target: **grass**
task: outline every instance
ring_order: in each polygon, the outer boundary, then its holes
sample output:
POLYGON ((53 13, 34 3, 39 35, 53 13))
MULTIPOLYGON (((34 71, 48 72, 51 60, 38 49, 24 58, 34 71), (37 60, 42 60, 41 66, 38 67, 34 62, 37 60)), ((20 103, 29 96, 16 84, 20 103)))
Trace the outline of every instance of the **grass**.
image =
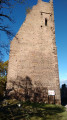
POLYGON ((37 103, 23 102, 18 101, 14 100, 7 100, 6 102, 1 105, 0 110, 0 120, 58 120, 56 119, 61 120, 67 120, 67 112, 66 112, 64 107, 60 105, 54 105, 41 103, 37 103), (20 107, 18 106, 20 103, 21 105, 20 107), (7 105, 5 104, 8 103, 7 105))

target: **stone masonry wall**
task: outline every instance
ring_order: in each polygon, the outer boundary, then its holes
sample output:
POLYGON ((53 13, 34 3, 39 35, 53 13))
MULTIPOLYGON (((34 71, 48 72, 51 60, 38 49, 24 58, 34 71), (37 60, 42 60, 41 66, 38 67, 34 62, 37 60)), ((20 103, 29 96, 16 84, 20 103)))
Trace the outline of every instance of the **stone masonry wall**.
POLYGON ((60 94, 59 81, 58 66, 57 55, 57 51, 55 41, 55 37, 54 18, 53 5, 52 1, 48 3, 43 1, 39 0, 37 5, 33 7, 31 11, 27 14, 26 19, 20 28, 14 39, 12 40, 10 50, 10 54, 8 70, 7 83, 7 87, 8 95, 10 96, 16 97, 20 99, 25 100, 29 98, 30 101, 38 101, 48 102, 48 90, 55 90, 56 95, 55 96, 55 102, 59 104, 60 102, 60 94), (45 18, 47 21, 47 25, 45 25, 45 18))

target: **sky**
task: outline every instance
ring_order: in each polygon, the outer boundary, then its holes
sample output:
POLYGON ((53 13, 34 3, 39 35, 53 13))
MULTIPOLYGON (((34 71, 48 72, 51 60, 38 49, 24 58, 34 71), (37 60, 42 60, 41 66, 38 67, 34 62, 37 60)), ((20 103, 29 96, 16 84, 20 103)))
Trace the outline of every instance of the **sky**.
MULTIPOLYGON (((55 33, 56 41, 57 51, 58 61, 59 77, 61 84, 63 83, 67 83, 67 0, 53 0, 54 10, 55 27, 55 33)), ((28 0, 24 3, 26 4, 17 4, 12 8, 11 9, 11 13, 7 11, 9 10, 5 9, 5 13, 7 13, 13 18, 14 22, 14 23, 9 22, 7 19, 4 19, 4 24, 6 24, 10 25, 10 28, 15 35, 16 35, 16 34, 24 21, 26 16, 26 10, 27 6, 31 7, 32 9, 33 5, 36 5, 37 4, 37 0, 28 0)), ((8 44, 9 39, 8 38, 6 34, 4 32, 0 31, 0 38, 1 36, 0 42, 1 42, 5 43, 4 42, 8 44)), ((3 60, 5 61, 9 59, 9 55, 6 55, 6 54, 3 50, 4 54, 5 54, 3 60)), ((49 2, 49 0, 48 0, 44 0, 42 1, 49 2)), ((11 39, 13 39, 12 37, 11 39)))

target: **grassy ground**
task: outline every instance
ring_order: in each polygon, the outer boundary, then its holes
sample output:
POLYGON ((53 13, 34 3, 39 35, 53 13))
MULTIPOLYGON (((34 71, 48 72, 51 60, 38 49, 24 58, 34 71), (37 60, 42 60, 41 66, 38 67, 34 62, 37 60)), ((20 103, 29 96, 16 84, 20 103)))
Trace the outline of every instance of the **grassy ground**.
POLYGON ((24 103, 19 101, 13 100, 7 100, 9 101, 5 101, 0 107, 0 120, 67 120, 67 112, 66 112, 64 107, 62 106, 56 105, 52 105, 41 103, 32 103, 28 102, 24 103), (19 105, 19 104, 21 104, 20 108, 19 105), (5 104, 9 103, 8 104, 8 105, 5 104))

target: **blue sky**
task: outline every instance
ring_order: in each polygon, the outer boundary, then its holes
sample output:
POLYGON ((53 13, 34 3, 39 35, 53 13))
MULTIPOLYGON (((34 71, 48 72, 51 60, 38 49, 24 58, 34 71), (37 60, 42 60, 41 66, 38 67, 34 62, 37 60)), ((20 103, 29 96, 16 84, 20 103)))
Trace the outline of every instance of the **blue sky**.
MULTIPOLYGON (((57 48, 58 60, 59 73, 59 77, 61 82, 64 80, 66 83, 67 81, 67 0, 53 0, 54 7, 54 11, 55 27, 56 43, 57 48)), ((18 31, 24 20, 25 20, 26 14, 25 9, 26 11, 27 6, 31 7, 37 3, 37 0, 26 0, 28 1, 24 4, 17 4, 14 6, 15 7, 11 9, 11 15, 14 20, 14 24, 9 22, 7 19, 4 19, 4 24, 6 24, 10 25, 10 29, 16 34, 18 31)), ((1 38, 0 42, 3 41, 1 42, 5 43, 3 42, 8 43, 8 39, 6 34, 5 33, 0 31, 0 34, 1 38)), ((6 52, 5 55, 3 59, 5 61, 9 59, 9 55, 6 55, 6 52)), ((48 0, 44 0, 42 1, 49 2, 49 0, 48 0)), ((5 9, 6 11, 5 10, 6 14, 8 10, 5 9)), ((9 11, 8 14, 10 15, 9 11)))

